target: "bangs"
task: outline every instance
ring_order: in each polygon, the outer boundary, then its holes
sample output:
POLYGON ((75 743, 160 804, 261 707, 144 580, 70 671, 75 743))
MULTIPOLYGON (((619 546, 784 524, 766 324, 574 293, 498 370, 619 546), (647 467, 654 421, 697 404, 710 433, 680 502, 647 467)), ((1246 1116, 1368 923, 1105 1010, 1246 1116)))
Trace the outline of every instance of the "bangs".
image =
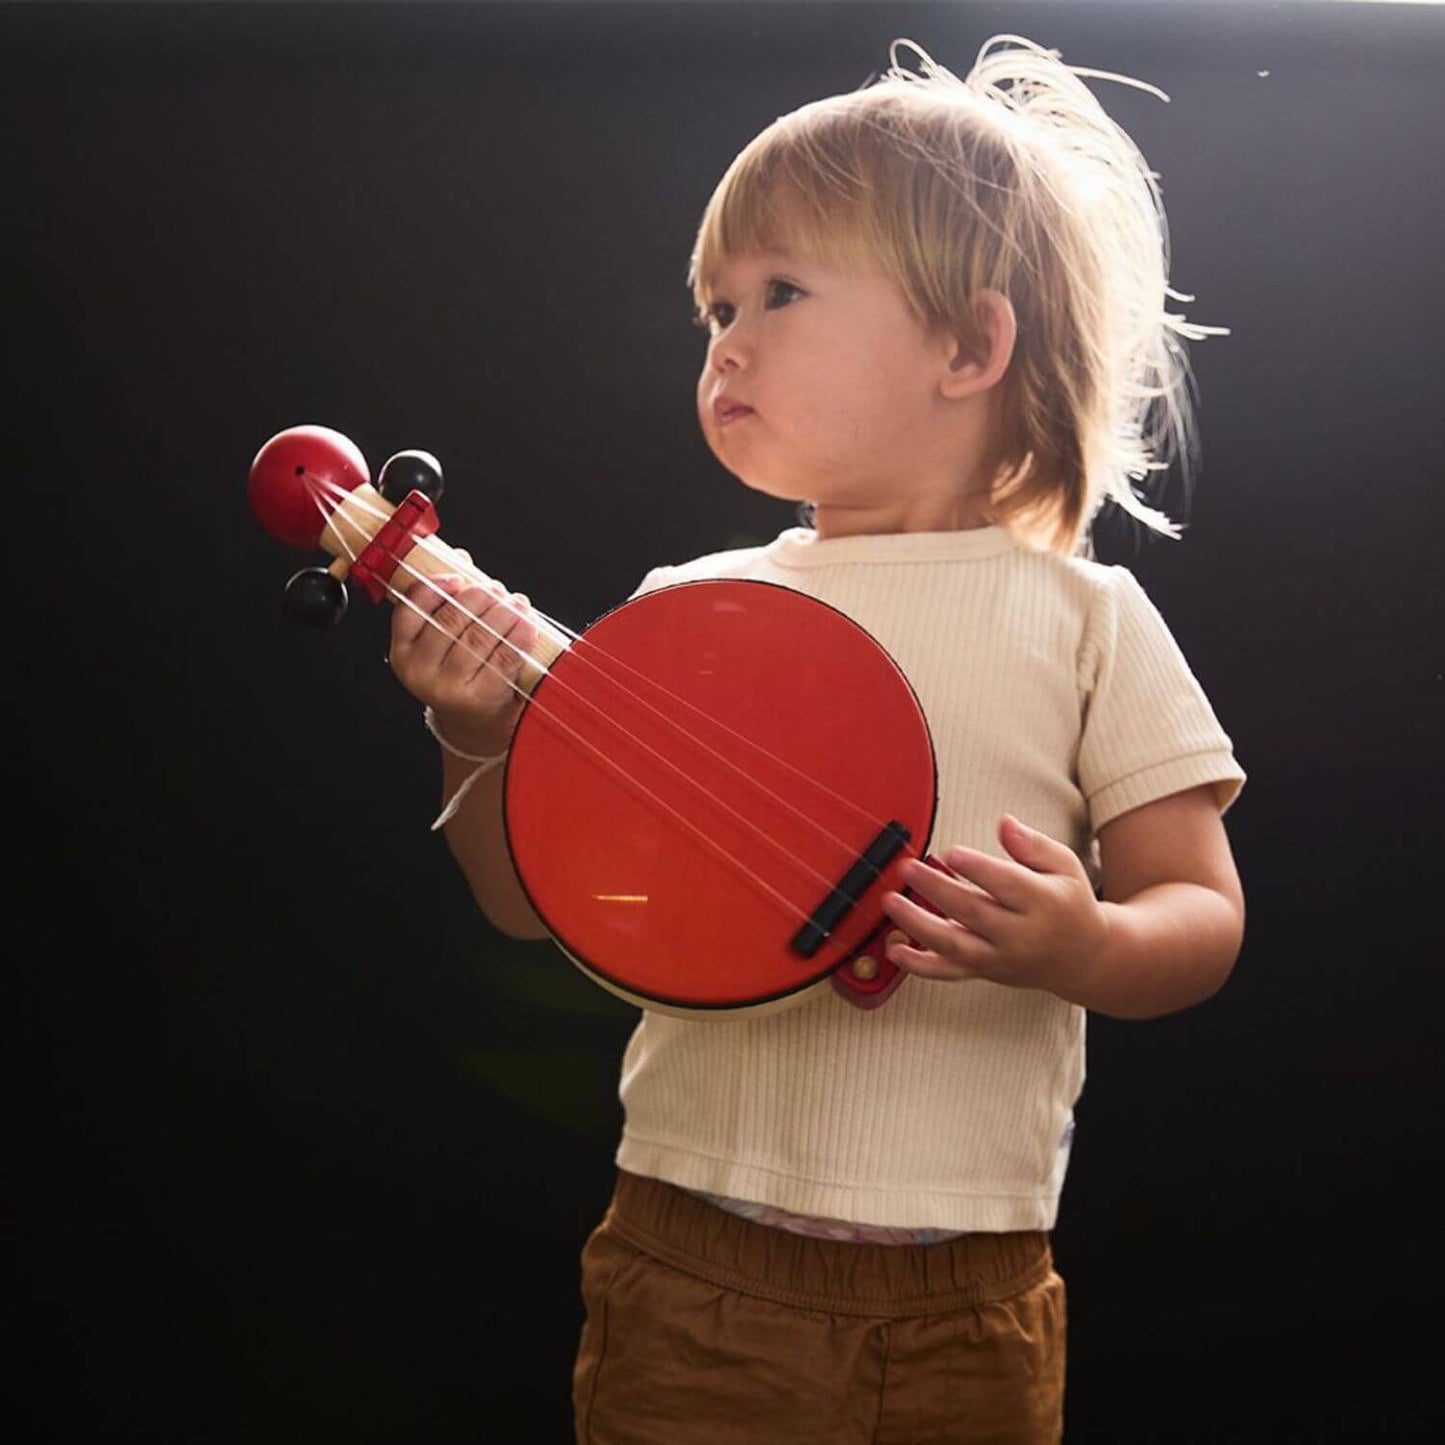
POLYGON ((717 273, 729 258, 755 251, 775 251, 836 269, 850 270, 877 256, 881 248, 864 178, 840 165, 836 156, 824 154, 804 127, 806 108, 768 128, 737 156, 714 191, 701 222, 687 277, 696 304, 703 309, 711 302, 717 273))

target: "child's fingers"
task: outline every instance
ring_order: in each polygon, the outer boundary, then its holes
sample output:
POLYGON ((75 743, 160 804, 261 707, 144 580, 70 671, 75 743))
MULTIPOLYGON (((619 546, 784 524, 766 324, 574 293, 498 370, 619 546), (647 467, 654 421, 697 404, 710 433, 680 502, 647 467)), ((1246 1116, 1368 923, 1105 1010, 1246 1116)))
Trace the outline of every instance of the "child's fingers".
POLYGON ((881 904, 888 918, 920 948, 930 949, 941 956, 956 962, 970 962, 981 949, 993 947, 986 935, 964 923, 932 913, 898 893, 886 893, 881 904))
POLYGON ((502 606, 503 589, 496 583, 479 584, 452 575, 417 581, 396 606, 390 662, 395 675, 413 695, 439 709, 479 710, 478 716, 492 716, 511 699, 512 684, 504 669, 486 665, 498 646, 498 635, 517 622, 515 611, 502 606), (476 682, 478 671, 486 673, 485 686, 476 682))
POLYGON ((900 874, 910 890, 936 906, 947 917, 986 937, 993 939, 1011 911, 1003 907, 988 893, 966 880, 951 878, 933 866, 917 861, 912 861, 904 865, 900 874))
POLYGON ((435 662, 438 674, 449 684, 469 684, 479 671, 487 667, 502 644, 508 630, 516 621, 515 613, 489 591, 470 587, 436 615, 441 627, 432 644, 438 651, 435 662))
POLYGON ((1022 868, 1037 874, 1075 876, 1082 874, 1082 866, 1073 850, 1063 843, 1038 830, 1029 828, 1012 815, 1006 815, 999 821, 999 838, 1011 856, 1022 868))
POLYGON ((520 612, 525 600, 509 596, 505 601, 495 603, 468 626, 447 660, 458 659, 457 666, 470 686, 483 674, 490 674, 510 684, 520 670, 523 661, 537 635, 537 626, 520 612))
POLYGON ((485 586, 468 582, 455 592, 442 587, 440 597, 435 599, 413 644, 414 659, 417 666, 467 676, 473 671, 478 652, 484 657, 495 642, 498 618, 489 616, 504 594, 499 585, 485 586))
POLYGON ((899 927, 887 935, 885 951, 888 959, 908 972, 943 981, 960 981, 988 976, 982 966, 984 951, 990 947, 984 940, 919 909, 897 894, 885 895, 884 909, 899 927), (936 946, 931 946, 929 940, 917 934, 932 933, 936 946), (895 902, 902 906, 895 910, 889 903, 895 902))
POLYGON ((460 577, 447 575, 434 578, 421 578, 403 590, 402 598, 395 603, 391 623, 391 641, 393 656, 411 647, 433 626, 435 615, 451 597, 462 590, 464 584, 460 577))
POLYGON ((961 846, 947 848, 942 857, 943 862, 960 877, 982 889, 999 904, 1013 911, 1022 911, 1027 905, 1030 876, 1020 864, 961 846))
POLYGON ((957 982, 984 976, 967 964, 942 958, 936 953, 900 943, 892 943, 888 948, 887 957, 899 967, 918 976, 949 982, 957 982))

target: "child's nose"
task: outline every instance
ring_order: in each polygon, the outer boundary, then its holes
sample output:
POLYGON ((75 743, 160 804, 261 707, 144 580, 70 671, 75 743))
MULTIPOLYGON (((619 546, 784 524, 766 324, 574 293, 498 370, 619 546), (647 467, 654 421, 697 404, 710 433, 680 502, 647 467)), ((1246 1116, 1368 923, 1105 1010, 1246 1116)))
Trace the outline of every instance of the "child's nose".
POLYGON ((721 372, 740 370, 749 363, 751 355, 751 343, 736 321, 712 340, 709 358, 711 367, 721 372))

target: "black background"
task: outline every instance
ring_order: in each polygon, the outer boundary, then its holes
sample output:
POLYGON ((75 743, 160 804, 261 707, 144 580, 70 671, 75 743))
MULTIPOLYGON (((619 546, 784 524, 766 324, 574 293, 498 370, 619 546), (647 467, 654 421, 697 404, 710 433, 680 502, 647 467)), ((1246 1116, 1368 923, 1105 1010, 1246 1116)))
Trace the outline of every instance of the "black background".
POLYGON ((696 435, 685 257, 706 195, 736 149, 781 111, 868 80, 903 34, 962 72, 987 35, 1009 30, 1163 87, 1172 102, 1100 88, 1164 179, 1179 287, 1232 336, 1197 347, 1205 462, 1186 541, 1136 543, 1111 527, 1099 550, 1133 566, 1171 623, 1251 776, 1228 822, 1250 901, 1249 934, 1233 981, 1209 1004, 1152 1024, 1091 1023, 1090 1074, 1055 1248, 1071 1289, 1071 1440, 1422 1439, 1441 1424, 1433 1386, 1438 1139, 1441 424, 1443 13, 1433 5, 1078 3, 1063 4, 9 5, 0 10, 7 210, 10 822, 17 999, 15 1208, 25 1435, 189 1440, 568 1439, 567 1379, 577 1328, 576 1253, 609 1193, 617 1063, 632 1015, 544 946, 506 942, 475 911, 436 834, 434 746, 383 663, 387 617, 359 601, 335 634, 298 634, 278 618, 282 583, 303 560, 261 533, 244 504, 247 465, 267 436, 302 421, 340 428, 376 465, 405 446, 433 450, 448 469, 442 534, 574 627, 621 599, 651 565, 774 534, 794 516, 728 479, 696 435))

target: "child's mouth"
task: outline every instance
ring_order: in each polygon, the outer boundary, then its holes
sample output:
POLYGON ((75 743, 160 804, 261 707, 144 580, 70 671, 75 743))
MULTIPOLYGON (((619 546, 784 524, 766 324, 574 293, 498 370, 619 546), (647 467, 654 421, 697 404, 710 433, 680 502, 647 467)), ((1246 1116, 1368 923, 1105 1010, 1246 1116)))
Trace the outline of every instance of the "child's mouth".
POLYGON ((743 417, 753 414, 753 408, 738 403, 725 401, 717 403, 716 410, 716 418, 720 426, 725 426, 743 417))

